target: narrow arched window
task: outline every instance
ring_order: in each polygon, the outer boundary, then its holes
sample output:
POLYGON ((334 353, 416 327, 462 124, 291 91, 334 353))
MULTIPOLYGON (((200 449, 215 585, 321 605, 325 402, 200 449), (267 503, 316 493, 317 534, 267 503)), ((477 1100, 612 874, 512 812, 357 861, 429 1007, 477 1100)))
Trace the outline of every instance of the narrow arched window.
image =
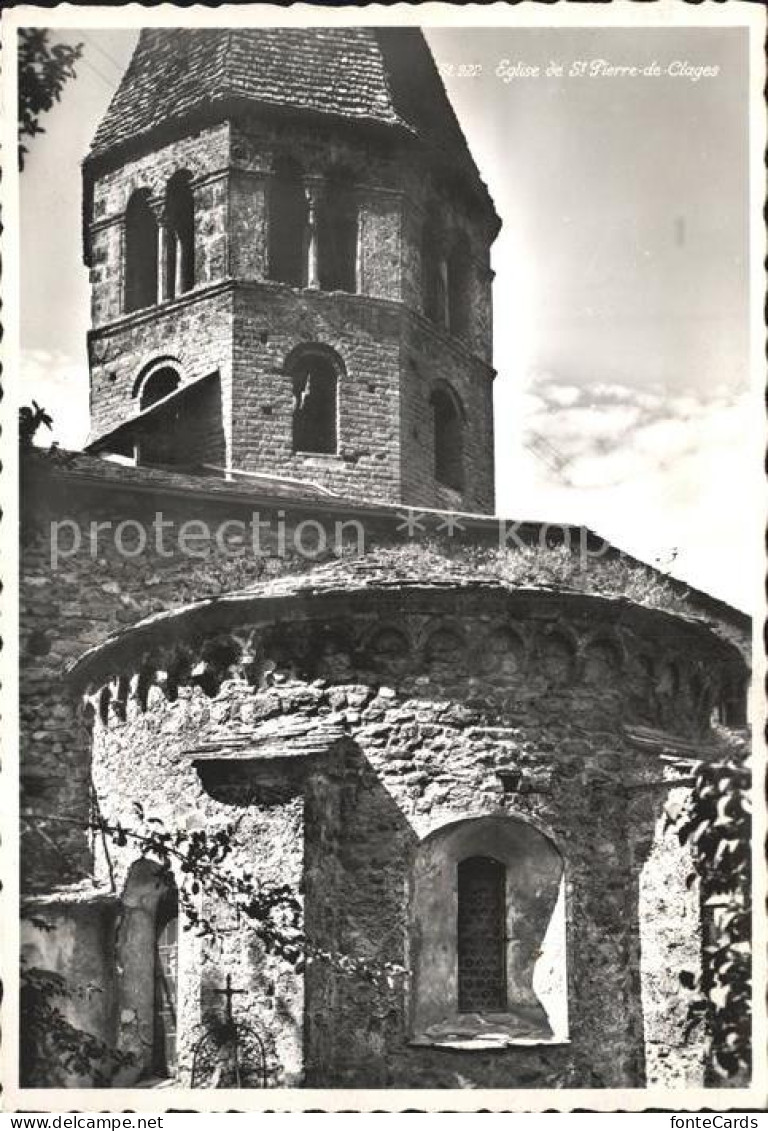
POLYGON ((439 232, 435 223, 430 219, 425 223, 422 233, 421 257, 422 261, 422 297, 424 313, 431 320, 443 328, 446 322, 446 265, 439 232))
POLYGON ((481 1048, 493 1034, 503 1044, 536 1039, 567 1038, 566 939, 562 857, 550 840, 526 822, 507 815, 490 815, 451 823, 430 833, 415 849, 410 886, 411 978, 412 1032, 420 1044, 454 1043, 458 1031, 467 1041, 477 1038, 481 1048))
POLYGON ((307 281, 308 215, 308 204, 303 184, 301 167, 289 158, 282 158, 276 164, 269 188, 268 274, 270 279, 300 287, 305 286, 307 281))
POLYGON ((164 266, 165 276, 165 296, 171 299, 190 290, 194 284, 194 203, 189 174, 183 171, 174 175, 167 184, 165 210, 167 229, 164 266))
POLYGON ((471 261, 469 247, 466 236, 461 235, 452 247, 447 263, 448 313, 448 323, 451 334, 460 337, 466 337, 470 326, 471 304, 471 261))
POLYGON ((734 678, 727 681, 722 688, 717 708, 718 721, 724 726, 735 727, 746 727, 748 714, 747 705, 747 688, 746 681, 734 678))
POLYGON ((116 1005, 116 1048, 130 1056, 125 1068, 126 1084, 147 1076, 171 1076, 176 1064, 177 1005, 178 997, 178 892, 172 876, 145 858, 135 862, 129 871, 123 893, 115 943, 116 1005))
POLYGON ((458 862, 457 958, 458 962, 458 1009, 460 1013, 502 1011, 507 1008, 506 963, 506 867, 490 856, 474 856, 458 862))
POLYGON ((129 312, 141 309, 156 303, 158 292, 158 226, 150 206, 147 190, 139 190, 131 196, 126 212, 125 225, 125 311, 129 312))
POLYGON ((175 888, 168 888, 158 904, 155 919, 154 994, 153 1033, 153 1071, 160 1076, 173 1076, 177 1061, 178 941, 178 900, 175 888))
POLYGON ((356 200, 350 186, 351 174, 344 170, 335 170, 328 179, 320 199, 317 217, 318 282, 321 289, 353 292, 357 291, 357 258, 358 212, 356 200))
POLYGON ((455 399, 447 389, 437 388, 432 396, 434 443, 434 473, 437 481, 458 491, 463 490, 463 431, 460 407, 455 399))
POLYGON ((141 386, 140 399, 140 409, 143 410, 147 408, 168 396, 180 385, 180 376, 176 369, 171 366, 162 366, 150 373, 146 378, 141 386))
POLYGON ((335 453, 337 449, 337 412, 338 380, 337 367, 331 358, 324 353, 310 349, 301 351, 288 366, 292 377, 294 406, 293 419, 293 448, 296 452, 319 453, 335 453))

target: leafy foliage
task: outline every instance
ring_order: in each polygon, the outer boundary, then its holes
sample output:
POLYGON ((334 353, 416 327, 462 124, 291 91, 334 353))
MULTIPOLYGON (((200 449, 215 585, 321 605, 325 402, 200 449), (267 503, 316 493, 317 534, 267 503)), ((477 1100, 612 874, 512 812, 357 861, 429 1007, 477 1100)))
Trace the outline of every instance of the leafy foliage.
MULTIPOLYGON (((199 937, 214 939, 220 934, 215 921, 216 907, 223 903, 234 913, 239 923, 258 937, 266 953, 279 957, 300 973, 310 964, 322 962, 380 994, 392 990, 405 968, 393 963, 376 963, 359 956, 330 951, 315 944, 303 930, 301 902, 291 885, 262 884, 251 872, 234 867, 230 859, 236 826, 209 833, 204 830, 167 829, 159 819, 145 816, 142 805, 134 803, 137 826, 104 820, 96 803, 86 828, 100 836, 111 872, 109 844, 122 849, 130 844, 138 849, 140 856, 158 865, 159 878, 174 876, 185 930, 194 930, 199 937)), ((97 1086, 106 1084, 117 1069, 133 1060, 68 1022, 60 1004, 74 993, 99 992, 94 985, 74 991, 60 975, 49 970, 22 967, 21 987, 23 1080, 26 1086, 53 1086, 66 1083, 67 1076, 85 1076, 97 1086)), ((83 824, 57 815, 28 813, 24 816, 49 831, 59 822, 83 824)), ((215 1015, 207 1019, 208 1029, 219 1037, 215 1015)), ((31 920, 40 929, 50 929, 44 920, 31 920)))
POLYGON ((49 30, 39 28, 20 28, 18 34, 18 87, 19 141, 18 154, 19 168, 23 169, 25 156, 28 150, 23 140, 45 132, 39 120, 41 114, 51 109, 55 101, 59 101, 62 90, 67 80, 76 77, 75 64, 82 54, 83 44, 73 45, 59 44, 51 45, 49 30))
POLYGON ((134 843, 144 857, 156 863, 163 874, 181 876, 178 888, 179 904, 185 918, 185 930, 195 930, 199 937, 216 938, 218 931, 215 920, 215 906, 226 905, 241 923, 255 932, 266 952, 281 958, 300 972, 312 962, 324 962, 342 973, 367 983, 391 988, 405 969, 397 964, 372 962, 359 956, 330 951, 317 945, 304 931, 302 903, 291 885, 262 883, 252 872, 231 865, 230 856, 236 833, 234 824, 208 834, 205 830, 167 829, 158 818, 146 817, 140 803, 133 803, 138 822, 136 827, 105 820, 97 809, 92 818, 91 829, 99 834, 103 844, 110 842, 119 848, 134 843), (202 904, 211 908, 214 918, 202 910, 199 897, 202 892, 210 898, 202 904))
POLYGON ((26 449, 32 446, 35 435, 40 427, 44 426, 50 430, 52 426, 52 417, 33 400, 32 407, 22 406, 19 410, 19 441, 22 448, 26 449))
POLYGON ((680 842, 691 846, 701 883, 708 928, 704 947, 705 965, 701 979, 689 970, 680 973, 680 982, 686 989, 699 991, 692 1005, 692 1020, 704 1015, 708 1018, 712 1036, 712 1068, 719 1077, 737 1077, 750 1071, 751 1025, 751 844, 750 775, 745 753, 734 747, 732 755, 725 761, 698 765, 690 806, 680 817, 677 830, 680 842))
POLYGON ((59 974, 22 963, 20 985, 20 1015, 24 1021, 20 1027, 20 1074, 22 1084, 27 1087, 46 1087, 66 1083, 72 1076, 88 1078, 97 1086, 107 1086, 116 1070, 132 1062, 131 1054, 118 1052, 93 1035, 76 1027, 66 1017, 62 1007, 65 1000, 102 991, 96 986, 73 987, 59 974))

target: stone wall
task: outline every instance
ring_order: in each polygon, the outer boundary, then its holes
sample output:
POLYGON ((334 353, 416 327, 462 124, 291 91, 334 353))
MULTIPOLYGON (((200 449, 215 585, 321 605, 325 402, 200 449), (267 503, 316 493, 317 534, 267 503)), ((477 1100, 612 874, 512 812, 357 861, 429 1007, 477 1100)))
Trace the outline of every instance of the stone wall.
MULTIPOLYGON (((67 462, 77 457, 32 457, 23 469, 21 621, 21 754, 25 805, 39 811, 62 813, 75 820, 88 818, 89 739, 82 729, 62 673, 88 648, 147 616, 256 582, 267 576, 311 568, 316 553, 322 557, 346 545, 363 554, 377 545, 402 545, 409 540, 397 512, 360 511, 340 504, 301 503, 289 498, 269 498, 236 485, 147 471, 133 473, 143 489, 136 491, 127 470, 87 459, 81 477, 67 476, 67 462), (256 547, 246 531, 254 517, 261 522, 256 547), (158 518, 171 524, 159 541, 151 526, 158 518), (115 540, 115 530, 125 522, 122 550, 115 540), (178 532, 189 522, 188 537, 181 544, 178 532), (58 560, 51 557, 53 542, 62 550, 58 560), (144 549, 139 547, 140 530, 146 532, 144 549), (245 524, 242 528, 226 526, 228 520, 245 524), (209 538, 193 535, 207 529, 209 538)), ((57 829, 54 846, 41 837, 32 824, 23 831, 22 868, 25 886, 41 889, 88 874, 88 848, 82 833, 68 824, 57 829)), ((492 546, 499 535, 493 523, 484 530, 476 524, 469 537, 492 546)), ((440 537, 434 521, 430 531, 440 537)))
MULTIPOLYGON (((89 335, 92 435, 95 439, 137 414, 136 381, 148 365, 163 358, 177 362, 184 382, 219 371, 227 457, 235 468, 312 479, 345 496, 483 512, 493 511, 493 433, 490 361, 492 346, 489 252, 495 225, 445 186, 436 184, 425 154, 382 131, 338 126, 312 129, 297 120, 289 136, 274 123, 252 115, 235 124, 211 127, 131 160, 96 179, 88 234, 92 279, 94 328, 89 335), (318 193, 334 168, 346 169, 358 208, 357 296, 272 284, 268 280, 269 183, 276 157, 287 153, 300 164, 308 192, 318 193), (124 313, 124 214, 132 192, 146 188, 156 214, 161 218, 166 183, 180 169, 190 172, 195 206, 195 275, 193 291, 129 314, 124 313), (339 389, 339 448, 332 457, 302 456, 292 452, 292 392, 282 364, 292 349, 310 341, 337 350, 347 374, 339 389), (466 329, 460 338, 423 317, 422 227, 428 215, 439 214, 445 256, 459 235, 466 237, 472 255, 466 297, 466 329), (448 381, 463 406, 465 490, 456 492, 435 481, 434 430, 429 394, 436 380, 448 381)), ((198 449, 189 443, 191 463, 198 449)))
MULTIPOLYGON (((135 853, 112 852, 113 891, 102 855, 90 886, 94 845, 84 833, 95 783, 105 813, 135 823, 132 800, 176 826, 241 824, 236 859, 302 885, 310 932, 329 949, 409 966, 408 889, 417 845, 453 821, 492 814, 530 823, 553 841, 565 862, 569 1042, 481 1050, 412 1045, 410 990, 401 982, 387 995, 311 966, 303 975, 264 955, 246 933, 231 929, 219 957, 183 942, 185 1049, 227 971, 249 991, 243 1006, 255 1029, 269 1035, 271 1082, 442 1085, 474 1079, 497 1086, 697 1080, 701 1049, 679 1041, 683 1010, 674 970, 693 961, 698 939, 696 891, 686 888, 687 862, 660 836, 662 807, 680 772, 658 752, 677 749, 683 769, 692 757, 718 749, 710 718, 720 683, 743 665, 735 649, 698 621, 599 597, 511 590, 475 572, 473 553, 498 545, 499 525, 482 518, 440 535, 440 515, 422 515, 427 534, 444 542, 418 551, 397 511, 265 496, 231 483, 122 468, 63 454, 30 459, 24 482, 21 621, 22 868, 28 893, 60 888, 69 909, 51 911, 64 935, 29 938, 37 960, 67 965, 74 930, 87 969, 108 971, 113 944, 97 926, 99 892, 118 902, 135 853), (240 659, 229 672, 187 664, 211 635, 236 634, 240 659), (366 552, 307 573, 315 550, 328 559, 338 523, 349 549, 366 552), (64 668, 79 660, 97 709, 90 719, 64 668), (160 674, 137 700, 136 672, 176 672, 177 696, 160 674), (255 513, 261 521, 257 554, 244 530, 255 513), (60 558, 51 568, 51 523, 58 524, 60 558), (242 738, 253 756, 229 758, 242 738), (159 543, 151 524, 158 516, 167 524, 159 543), (689 928, 683 950, 678 945, 680 923, 689 928)), ((117 1033, 120 988, 116 987, 88 1025, 99 1034, 117 1033)), ((741 629, 711 610, 707 617, 736 639, 741 629)), ((517 531, 529 544, 544 546, 538 527, 517 531)), ((553 977, 541 968, 533 979, 545 995, 553 977)))
MULTIPOLYGON (((499 545, 499 525, 489 520, 465 521, 459 529, 447 531, 439 515, 425 515, 411 532, 397 510, 356 509, 330 500, 309 502, 260 495, 257 488, 143 470, 133 472, 96 461, 38 456, 27 461, 23 470, 21 616, 21 724, 22 778, 27 806, 39 811, 60 812, 79 820, 88 813, 88 742, 62 674, 88 648, 146 617, 276 576, 310 569, 317 555, 327 560, 334 550, 368 555, 378 547, 413 547, 414 536, 441 542, 449 565, 452 555, 467 553, 467 576, 473 576, 472 551, 499 545), (254 515, 261 524, 255 546, 250 528, 254 515), (152 525, 159 520, 169 524, 159 537, 152 525), (61 551, 57 561, 52 560, 52 544, 61 551), (139 547, 139 531, 145 531, 145 545, 139 547), (124 524, 118 546, 115 529, 124 524)), ((29 825, 23 835, 22 866, 27 887, 44 888, 88 874, 87 842, 73 827, 60 827, 54 849, 29 825)), ((695 700, 703 718, 707 699, 718 692, 701 686, 702 671, 696 671, 697 686, 686 688, 673 664, 665 673, 649 667, 659 647, 652 643, 638 677, 652 689, 653 701, 639 695, 637 708, 648 725, 676 727, 673 688, 695 700)), ((540 546, 542 531, 536 525, 517 528, 515 538, 540 546)), ((745 631, 715 616, 723 632, 737 640, 745 631)), ((597 557, 584 563, 585 580, 602 561, 597 557)), ((372 561, 373 576, 386 576, 386 569, 372 561)), ((432 580, 435 568, 427 563, 425 580, 432 580)))
POLYGON ((409 320, 404 343, 401 385, 401 434, 402 498, 415 506, 435 506, 450 510, 480 513, 493 513, 495 504, 494 485, 494 469, 493 370, 471 357, 460 343, 424 320, 414 318, 409 320), (460 402, 463 455, 463 490, 456 490, 435 480, 435 432, 432 394, 444 383, 448 384, 460 402))
POLYGON ((174 173, 184 170, 191 174, 194 188, 197 223, 195 243, 196 285, 205 285, 227 276, 226 245, 227 220, 225 176, 229 161, 230 127, 227 123, 208 128, 143 155, 103 174, 95 181, 90 215, 86 217, 86 260, 91 268, 92 322, 95 328, 111 322, 123 315, 124 257, 124 216, 130 197, 136 190, 147 189, 158 215, 162 209, 167 184, 174 173))
MULTIPOLYGON (((209 968, 213 980, 229 972, 249 990, 242 1015, 269 1037, 283 1082, 352 1087, 401 1086, 580 1087, 639 1086, 646 1081, 701 1083, 702 1044, 680 1042, 680 991, 674 991, 682 924, 685 928, 685 964, 689 969, 698 935, 698 891, 676 884, 672 901, 664 885, 687 864, 655 830, 681 771, 657 758, 669 736, 650 749, 641 742, 654 695, 634 659, 660 644, 658 618, 642 611, 629 623, 606 603, 557 597, 404 591, 397 594, 317 595, 311 605, 270 607, 269 622, 248 627, 259 600, 230 613, 223 605, 215 618, 234 644, 242 659, 208 678, 194 660, 207 652, 200 624, 176 619, 172 633, 117 642, 80 676, 89 680, 94 732, 94 782, 105 816, 128 821, 134 800, 169 824, 215 829, 237 823, 237 863, 268 882, 301 877, 307 931, 319 948, 410 968, 409 889, 416 849, 433 832, 469 817, 513 818, 547 834, 564 860, 569 1039, 487 1044, 415 1040, 408 976, 383 989, 315 963, 303 978, 260 953, 241 927, 209 968), (117 681, 105 693, 97 673, 105 667, 136 689, 137 670, 144 671, 144 706, 134 694, 113 710, 117 681), (185 665, 197 674, 173 681, 185 665)), ((711 664, 719 648, 682 622, 667 625, 665 655, 682 664, 704 655, 711 664)), ((681 734, 700 735, 702 722, 683 689, 670 717, 681 734)), ((133 855, 121 849, 110 854, 118 891, 133 855)), ((96 873, 107 880, 103 858, 96 873)))
MULTIPOLYGON (((89 336, 89 353, 91 376, 91 427, 93 437, 99 436, 136 415, 139 410, 138 388, 142 374, 152 364, 166 359, 177 368, 183 385, 218 371, 221 383, 223 414, 227 434, 231 428, 231 382, 233 343, 233 298, 226 289, 215 288, 188 293, 157 310, 139 311, 125 317, 117 323, 93 332, 89 336)), ((188 449, 190 462, 194 462, 197 456, 196 448, 190 442, 188 449)))
POLYGON ((242 289, 237 294, 234 337, 233 436, 232 460, 235 467, 251 471, 269 471, 320 484, 346 497, 397 502, 401 499, 399 374, 401 311, 395 305, 358 296, 302 291, 276 284, 242 289), (338 454, 308 454, 293 452, 293 385, 284 364, 294 349, 312 342, 334 351, 338 361, 338 454))
MULTIPOLYGON (((74 1028, 91 1034, 110 1048, 114 1048, 116 1032, 116 987, 115 938, 120 906, 117 896, 106 893, 96 894, 90 885, 80 889, 74 888, 63 894, 38 897, 24 903, 20 927, 20 958, 28 971, 43 971, 64 980, 67 990, 66 995, 52 1002, 74 1028)), ((44 1058, 42 1078, 23 1079, 19 1082, 26 1087, 87 1087, 94 1083, 88 1074, 75 1077, 62 1070, 54 1055, 46 1058, 44 1049, 36 1049, 37 1055, 44 1058)), ((22 1073, 31 1069, 22 1052, 22 1073)), ((20 1024, 24 1024, 23 999, 20 1024)))

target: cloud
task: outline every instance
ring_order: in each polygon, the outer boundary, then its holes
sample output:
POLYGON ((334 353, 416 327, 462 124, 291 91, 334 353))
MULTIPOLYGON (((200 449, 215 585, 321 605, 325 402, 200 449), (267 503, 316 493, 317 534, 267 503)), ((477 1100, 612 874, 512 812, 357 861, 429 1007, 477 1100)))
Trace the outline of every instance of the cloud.
MULTIPOLYGON (((524 400, 528 475, 518 472, 518 483, 525 480, 537 515, 526 505, 526 516, 584 523, 645 560, 668 559, 676 551, 675 572, 690 582, 743 607, 749 604, 758 584, 760 552, 757 446, 745 441, 753 432, 756 408, 749 393, 720 384, 709 396, 685 391, 668 395, 660 385, 641 390, 620 384, 592 383, 578 388, 569 382, 558 383, 551 374, 538 374, 524 400)), ((500 508, 505 511, 504 469, 500 467, 500 508)))
POLYGON ((571 385, 556 385, 551 388, 550 397, 551 401, 563 407, 568 407, 578 402, 581 397, 582 391, 578 387, 571 385))

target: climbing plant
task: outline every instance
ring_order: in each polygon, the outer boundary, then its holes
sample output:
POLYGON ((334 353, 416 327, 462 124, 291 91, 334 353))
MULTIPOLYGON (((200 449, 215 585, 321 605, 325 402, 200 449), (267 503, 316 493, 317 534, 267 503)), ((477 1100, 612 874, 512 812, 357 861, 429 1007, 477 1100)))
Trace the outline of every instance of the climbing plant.
MULTIPOLYGON (((73 1076, 88 1079, 96 1086, 108 1085, 116 1070, 133 1062, 132 1054, 117 1051, 94 1035, 77 1027, 66 1017, 66 1002, 102 992, 98 986, 72 984, 63 975, 22 962, 20 978, 20 1014, 19 1055, 21 1084, 27 1087, 47 1087, 66 1084, 73 1076)), ((50 929, 43 919, 34 923, 41 930, 50 929)))
MULTIPOLYGON (((141 856, 158 865, 160 881, 163 875, 174 876, 184 928, 203 938, 216 938, 219 932, 214 920, 201 910, 200 893, 210 896, 210 904, 226 904, 236 915, 243 929, 254 931, 266 953, 275 955, 299 972, 314 963, 321 963, 386 995, 406 969, 394 963, 376 963, 354 955, 319 947, 303 930, 301 899, 289 884, 264 884, 250 872, 232 865, 230 856, 236 830, 233 825, 210 833, 204 830, 168 829, 159 819, 145 815, 142 805, 134 803, 135 823, 105 820, 96 804, 88 823, 58 815, 27 812, 23 820, 41 829, 48 838, 58 823, 78 824, 101 840, 111 876, 110 845, 121 849, 131 844, 141 856)), ((91 1076, 95 1084, 104 1084, 130 1059, 73 1025, 66 1017, 66 1000, 76 992, 58 973, 23 965, 21 979, 23 1017, 22 1079, 26 1086, 47 1086, 67 1075, 91 1076)), ((31 920, 40 930, 52 929, 43 916, 31 920)))
POLYGON ((726 1078, 743 1077, 749 1073, 751 1060, 751 844, 750 775, 746 751, 735 744, 727 759, 698 765, 690 803, 677 822, 679 842, 690 845, 700 881, 705 917, 704 965, 700 976, 686 969, 679 974, 684 988, 698 992, 691 1005, 691 1019, 694 1023, 706 1016, 711 1034, 711 1062, 713 1077, 726 1078))

